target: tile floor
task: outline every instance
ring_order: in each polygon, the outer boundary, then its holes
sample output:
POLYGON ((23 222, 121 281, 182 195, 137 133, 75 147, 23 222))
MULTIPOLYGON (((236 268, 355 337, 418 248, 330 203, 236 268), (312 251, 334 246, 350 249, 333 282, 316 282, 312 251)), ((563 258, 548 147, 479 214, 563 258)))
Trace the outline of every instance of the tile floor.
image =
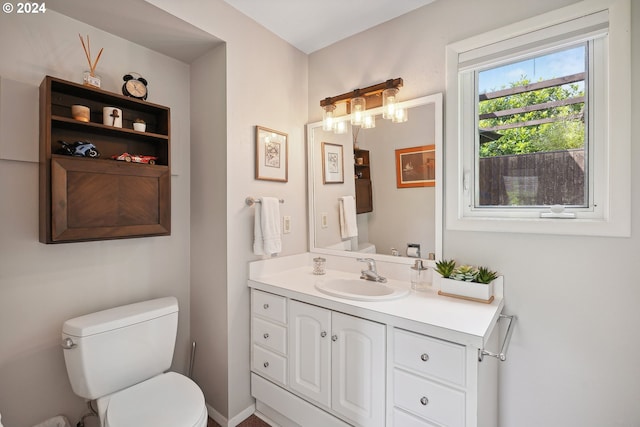
MULTIPOLYGON (((269 425, 254 415, 251 416, 239 424, 238 427, 269 427, 269 425)), ((211 419, 209 419, 207 427, 219 427, 221 426, 211 419)))

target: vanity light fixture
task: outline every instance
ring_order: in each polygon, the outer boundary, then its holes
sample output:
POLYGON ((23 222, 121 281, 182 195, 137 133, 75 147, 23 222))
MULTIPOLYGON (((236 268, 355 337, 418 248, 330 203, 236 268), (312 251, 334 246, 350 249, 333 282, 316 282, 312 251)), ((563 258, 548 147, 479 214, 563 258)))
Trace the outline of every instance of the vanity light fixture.
POLYGON ((375 115, 365 113, 363 119, 361 127, 365 129, 368 129, 375 128, 375 115))
POLYGON ((323 130, 328 131, 333 129, 335 133, 342 133, 346 132, 347 123, 343 121, 338 121, 334 114, 337 104, 342 102, 346 103, 347 114, 351 114, 351 119, 350 123, 355 126, 360 126, 364 128, 371 128, 375 127, 375 117, 371 114, 367 114, 365 110, 383 106, 383 118, 392 120, 397 123, 407 121, 406 110, 396 117, 396 113, 398 101, 397 95, 399 88, 403 86, 403 82, 402 78, 396 78, 374 85, 335 96, 326 98, 320 101, 320 105, 323 109, 323 130))
POLYGON ((351 120, 351 124, 356 126, 360 126, 362 125, 365 112, 366 108, 366 100, 363 96, 358 96, 351 99, 350 102, 351 120))
POLYGON ((335 123, 333 129, 333 130, 335 134, 344 134, 348 131, 347 121, 343 120, 335 121, 335 123))
POLYGON ((389 119, 393 120, 395 117, 397 105, 398 103, 397 98, 398 88, 387 88, 382 93, 382 102, 383 110, 382 117, 385 119, 389 119))
POLYGON ((408 117, 406 108, 398 108, 396 107, 393 115, 391 119, 393 123, 402 123, 407 121, 408 117))
POLYGON ((330 104, 323 107, 323 131, 330 131, 334 130, 335 122, 333 113, 336 108, 336 104, 330 104))

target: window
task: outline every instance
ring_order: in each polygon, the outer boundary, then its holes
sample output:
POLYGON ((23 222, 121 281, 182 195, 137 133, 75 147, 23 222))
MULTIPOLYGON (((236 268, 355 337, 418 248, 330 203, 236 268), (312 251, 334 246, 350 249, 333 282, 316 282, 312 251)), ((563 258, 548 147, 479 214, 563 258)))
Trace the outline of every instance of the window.
POLYGON ((446 215, 448 228, 496 231, 598 235, 630 235, 630 100, 628 87, 630 82, 628 0, 592 1, 592 10, 574 5, 501 29, 447 46, 447 159, 454 159, 446 163, 446 215))

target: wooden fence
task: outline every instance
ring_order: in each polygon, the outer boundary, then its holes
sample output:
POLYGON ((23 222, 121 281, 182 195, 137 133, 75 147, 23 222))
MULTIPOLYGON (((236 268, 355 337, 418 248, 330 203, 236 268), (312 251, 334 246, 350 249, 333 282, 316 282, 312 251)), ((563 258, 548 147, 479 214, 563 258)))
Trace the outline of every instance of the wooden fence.
POLYGON ((479 164, 479 206, 534 206, 560 204, 565 205, 583 205, 585 201, 585 158, 583 149, 574 149, 549 152, 481 158, 479 164))

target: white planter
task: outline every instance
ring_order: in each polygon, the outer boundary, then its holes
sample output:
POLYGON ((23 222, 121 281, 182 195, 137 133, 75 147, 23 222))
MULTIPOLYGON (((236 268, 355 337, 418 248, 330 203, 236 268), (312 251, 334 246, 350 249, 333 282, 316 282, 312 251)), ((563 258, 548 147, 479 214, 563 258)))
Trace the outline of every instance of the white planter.
POLYGON ((144 123, 138 123, 134 122, 133 125, 134 130, 142 132, 145 132, 146 128, 146 124, 144 123))
POLYGON ((439 288, 441 294, 444 294, 448 296, 457 296, 470 299, 484 301, 488 302, 492 299, 494 291, 494 284, 495 280, 488 284, 483 284, 474 282, 470 282, 448 279, 447 279, 437 275, 436 283, 439 288))

